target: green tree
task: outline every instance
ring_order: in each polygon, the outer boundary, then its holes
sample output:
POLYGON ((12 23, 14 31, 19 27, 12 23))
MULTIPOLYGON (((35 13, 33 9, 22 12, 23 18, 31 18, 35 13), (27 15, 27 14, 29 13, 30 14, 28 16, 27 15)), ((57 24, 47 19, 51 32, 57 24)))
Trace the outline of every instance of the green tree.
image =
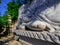
POLYGON ((13 22, 15 22, 17 20, 18 16, 18 14, 19 4, 18 4, 14 2, 9 2, 8 5, 8 14, 11 15, 12 21, 13 22))
MULTIPOLYGON (((3 29, 9 27, 8 17, 9 16, 4 14, 4 16, 0 16, 0 33, 5 30, 3 29)), ((9 30, 9 29, 8 28, 8 30, 9 30)))
POLYGON ((3 30, 4 24, 2 17, 0 17, 0 34, 3 30))

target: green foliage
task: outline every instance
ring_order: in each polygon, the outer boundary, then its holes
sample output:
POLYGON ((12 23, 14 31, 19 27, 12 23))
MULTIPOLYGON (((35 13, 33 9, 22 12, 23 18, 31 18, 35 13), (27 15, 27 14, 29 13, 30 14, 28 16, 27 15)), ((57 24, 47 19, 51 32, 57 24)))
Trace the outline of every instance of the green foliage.
POLYGON ((1 16, 0 18, 0 28, 4 27, 4 22, 1 16))
POLYGON ((10 30, 9 31, 10 27, 9 29, 10 25, 10 24, 8 20, 8 15, 4 15, 3 17, 0 17, 0 33, 4 32, 3 33, 4 34, 0 34, 0 37, 7 35, 8 35, 10 30), (4 31, 4 30, 5 30, 6 31, 4 31))
POLYGON ((8 2, 8 14, 11 15, 12 21, 13 23, 16 19, 17 21, 18 15, 18 10, 20 5, 14 2, 10 2, 9 4, 8 2))
POLYGON ((8 25, 9 25, 8 18, 9 17, 5 15, 2 17, 0 17, 0 27, 4 28, 5 27, 8 25))
MULTIPOLYGON (((8 17, 9 16, 5 15, 2 17, 0 15, 0 34, 4 29, 5 28, 9 26, 8 17)), ((9 29, 8 28, 8 30, 9 30, 9 29)))

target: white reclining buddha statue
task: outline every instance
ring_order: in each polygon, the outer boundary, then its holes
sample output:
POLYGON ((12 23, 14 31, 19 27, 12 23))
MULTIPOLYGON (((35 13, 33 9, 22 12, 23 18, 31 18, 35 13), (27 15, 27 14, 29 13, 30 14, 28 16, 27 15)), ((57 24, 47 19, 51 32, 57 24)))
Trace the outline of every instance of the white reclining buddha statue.
POLYGON ((18 22, 18 26, 16 27, 22 28, 22 24, 23 25, 29 28, 29 29, 36 30, 46 30, 50 32, 60 31, 60 0, 32 0, 31 3, 27 4, 23 4, 19 9, 19 13, 18 22))

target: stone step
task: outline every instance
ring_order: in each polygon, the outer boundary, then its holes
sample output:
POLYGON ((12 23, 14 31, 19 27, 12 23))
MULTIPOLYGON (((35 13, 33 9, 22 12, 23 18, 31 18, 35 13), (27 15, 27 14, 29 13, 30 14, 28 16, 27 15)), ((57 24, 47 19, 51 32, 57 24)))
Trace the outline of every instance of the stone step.
POLYGON ((14 34, 20 37, 21 36, 23 36, 36 39, 46 41, 54 43, 56 43, 60 44, 60 33, 55 32, 57 33, 53 33, 45 32, 46 31, 42 32, 30 31, 17 30, 12 31, 14 32, 14 34))

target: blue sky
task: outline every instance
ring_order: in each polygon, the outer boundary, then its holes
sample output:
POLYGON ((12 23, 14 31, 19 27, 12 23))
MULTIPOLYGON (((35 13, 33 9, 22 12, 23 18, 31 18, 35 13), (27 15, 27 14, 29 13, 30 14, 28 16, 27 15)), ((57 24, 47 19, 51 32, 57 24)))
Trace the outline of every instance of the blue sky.
POLYGON ((2 16, 5 12, 7 10, 7 6, 8 2, 12 1, 10 0, 2 0, 2 4, 0 4, 0 9, 1 15, 0 16, 2 16))
MULTIPOLYGON (((2 3, 0 5, 0 11, 1 15, 0 16, 3 16, 5 12, 6 10, 7 12, 7 4, 13 0, 2 0, 2 3)), ((20 2, 21 4, 29 2, 27 1, 29 0, 24 1, 26 0, 20 0, 20 2)))

